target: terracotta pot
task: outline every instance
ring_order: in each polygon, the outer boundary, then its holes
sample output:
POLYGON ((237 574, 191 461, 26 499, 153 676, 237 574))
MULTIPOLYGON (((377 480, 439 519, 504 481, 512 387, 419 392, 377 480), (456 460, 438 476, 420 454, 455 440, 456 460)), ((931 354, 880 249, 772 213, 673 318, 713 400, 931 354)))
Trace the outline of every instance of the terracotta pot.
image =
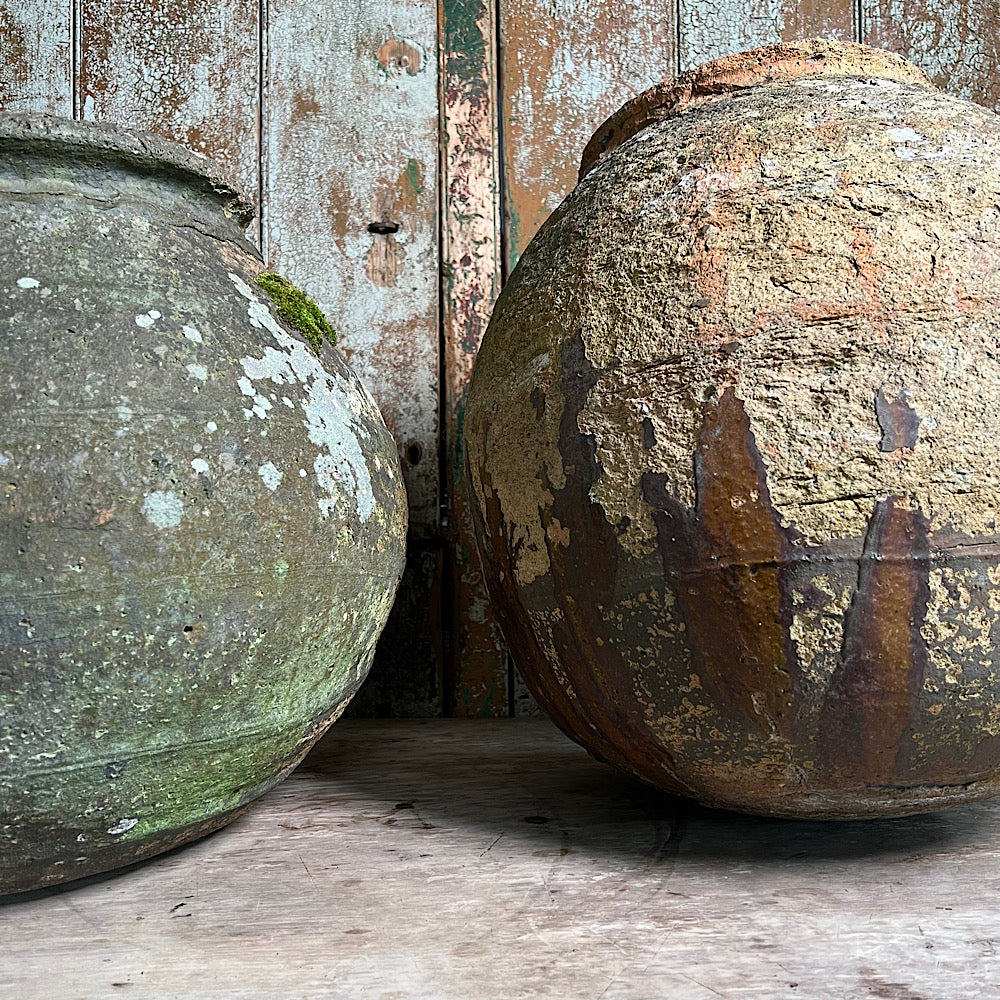
POLYGON ((849 817, 902 814, 990 797, 1000 783, 1000 534, 1000 440, 994 427, 1000 402, 1000 123, 994 113, 934 90, 921 70, 894 56, 855 45, 816 41, 774 46, 707 64, 634 100, 600 129, 585 153, 581 181, 527 248, 499 301, 476 365, 465 427, 482 553, 514 658, 536 697, 567 733, 611 763, 651 783, 713 805, 780 816, 849 817))
POLYGON ((223 825, 284 776, 343 708, 368 671, 402 569, 406 507, 395 447, 370 396, 336 350, 325 344, 319 354, 275 313, 274 303, 255 283, 263 262, 241 234, 253 211, 209 162, 152 136, 48 118, 3 116, 0 120, 0 315, 4 334, 0 390, 0 720, 0 892, 18 891, 117 867, 191 839, 223 825))

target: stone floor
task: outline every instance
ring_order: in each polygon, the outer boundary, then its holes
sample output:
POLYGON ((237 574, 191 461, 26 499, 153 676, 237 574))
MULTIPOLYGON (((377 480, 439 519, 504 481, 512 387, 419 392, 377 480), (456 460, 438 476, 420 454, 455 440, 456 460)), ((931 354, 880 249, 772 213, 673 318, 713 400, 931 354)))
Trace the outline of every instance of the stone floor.
POLYGON ((1000 802, 901 820, 831 824, 772 821, 704 811, 621 778, 568 741, 544 719, 488 721, 339 722, 297 772, 233 825, 196 844, 118 874, 10 899, 0 906, 0 998, 15 1000, 102 1000, 107 997, 322 1000, 681 1000, 799 998, 810 1000, 968 1000, 1000 997, 1000 802))

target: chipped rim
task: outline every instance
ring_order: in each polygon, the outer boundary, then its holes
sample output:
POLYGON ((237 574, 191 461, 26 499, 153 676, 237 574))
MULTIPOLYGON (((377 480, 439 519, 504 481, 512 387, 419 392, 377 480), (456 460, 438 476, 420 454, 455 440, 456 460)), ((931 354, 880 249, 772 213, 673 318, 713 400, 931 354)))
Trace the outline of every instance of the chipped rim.
POLYGON ((700 98, 709 98, 758 86, 781 84, 802 78, 871 77, 933 89, 934 85, 924 71, 899 55, 856 43, 819 39, 778 43, 738 53, 704 63, 674 79, 665 80, 627 102, 598 128, 583 151, 579 176, 581 181, 598 161, 649 125, 678 113, 700 98))
POLYGON ((235 216, 245 228, 256 215, 252 200, 223 167, 214 160, 200 155, 180 144, 155 134, 105 123, 85 122, 44 114, 0 114, 0 148, 23 148, 40 152, 51 149, 50 155, 57 158, 75 155, 81 159, 90 161, 115 160, 142 173, 172 175, 184 180, 193 181, 223 199, 227 215, 235 216))

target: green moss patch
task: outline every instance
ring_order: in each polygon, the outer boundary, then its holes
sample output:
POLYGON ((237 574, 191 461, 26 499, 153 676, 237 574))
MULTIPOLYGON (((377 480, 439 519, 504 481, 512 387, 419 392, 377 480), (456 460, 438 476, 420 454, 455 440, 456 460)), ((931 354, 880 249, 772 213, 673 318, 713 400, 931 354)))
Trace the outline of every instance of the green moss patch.
POLYGON ((325 339, 332 345, 336 343, 337 334, 314 301, 289 281, 274 272, 262 272, 255 280, 256 285, 265 291, 274 303, 279 317, 302 335, 317 355, 325 339))

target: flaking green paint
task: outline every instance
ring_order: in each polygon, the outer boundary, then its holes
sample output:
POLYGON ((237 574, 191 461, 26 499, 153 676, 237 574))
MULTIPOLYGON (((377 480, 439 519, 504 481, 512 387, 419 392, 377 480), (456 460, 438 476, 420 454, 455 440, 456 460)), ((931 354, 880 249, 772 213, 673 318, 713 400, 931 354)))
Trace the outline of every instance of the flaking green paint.
POLYGON ((304 337, 317 355, 325 339, 332 345, 336 343, 337 334, 313 300, 285 278, 273 272, 261 272, 255 280, 255 284, 267 293, 276 306, 279 317, 304 337))
POLYGON ((420 195, 424 189, 423 179, 424 180, 422 164, 417 160, 409 157, 404 173, 404 177, 415 195, 420 195))
POLYGON ((484 69, 488 69, 486 48, 481 25, 486 8, 480 0, 444 0, 444 30, 448 72, 453 80, 459 81, 473 103, 489 99, 487 79, 484 69))

